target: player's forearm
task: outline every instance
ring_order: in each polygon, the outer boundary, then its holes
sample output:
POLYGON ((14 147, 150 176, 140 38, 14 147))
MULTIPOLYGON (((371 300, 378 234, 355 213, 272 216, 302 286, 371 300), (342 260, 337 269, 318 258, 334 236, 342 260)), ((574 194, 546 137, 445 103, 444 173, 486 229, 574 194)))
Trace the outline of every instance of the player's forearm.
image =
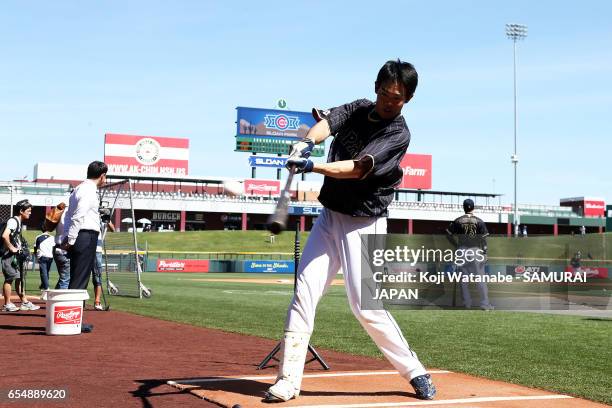
POLYGON ((359 179, 363 177, 367 170, 357 161, 347 160, 328 163, 314 163, 313 172, 334 178, 341 179, 359 179))
POLYGON ((323 119, 315 124, 307 133, 306 138, 313 140, 316 145, 324 141, 328 137, 330 136, 330 131, 329 124, 327 120, 323 119))

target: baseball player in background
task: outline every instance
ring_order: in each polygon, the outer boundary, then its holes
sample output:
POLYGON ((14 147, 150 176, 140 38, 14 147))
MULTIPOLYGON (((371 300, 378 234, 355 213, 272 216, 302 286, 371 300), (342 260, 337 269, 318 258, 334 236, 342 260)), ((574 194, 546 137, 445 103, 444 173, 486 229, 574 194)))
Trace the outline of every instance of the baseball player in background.
POLYGON ((375 83, 376 103, 365 99, 357 100, 324 112, 314 109, 313 113, 319 121, 310 130, 304 139, 294 145, 287 163, 288 168, 295 167, 297 173, 315 172, 325 176, 319 199, 324 208, 313 227, 300 262, 295 293, 288 310, 284 336, 281 342, 282 357, 276 382, 266 393, 265 402, 287 401, 299 395, 309 340, 314 327, 315 313, 318 302, 338 272, 343 271, 347 295, 351 310, 384 355, 413 386, 419 399, 432 399, 436 391, 430 376, 406 341, 393 317, 386 310, 361 310, 361 234, 386 234, 388 206, 393 199, 394 189, 401 181, 403 174, 399 164, 405 154, 410 141, 410 133, 401 112, 404 105, 412 98, 418 82, 417 72, 411 64, 398 60, 385 63, 379 72, 375 83), (327 163, 314 163, 309 157, 314 146, 330 136, 334 135, 327 163))
MULTIPOLYGON (((486 255, 487 247, 486 238, 489 234, 485 224, 481 219, 473 215, 474 207, 474 200, 467 199, 463 201, 464 215, 454 220, 448 227, 447 232, 454 242, 455 237, 459 240, 454 243, 458 249, 467 250, 482 250, 486 255)), ((484 275, 486 261, 473 260, 472 262, 467 262, 459 268, 460 273, 468 275, 484 275)), ((477 282, 480 298, 480 307, 482 310, 489 311, 495 308, 490 304, 488 296, 488 290, 486 282, 477 282)), ((461 284, 464 307, 468 308, 472 308, 472 299, 469 290, 468 283, 462 280, 461 284)))

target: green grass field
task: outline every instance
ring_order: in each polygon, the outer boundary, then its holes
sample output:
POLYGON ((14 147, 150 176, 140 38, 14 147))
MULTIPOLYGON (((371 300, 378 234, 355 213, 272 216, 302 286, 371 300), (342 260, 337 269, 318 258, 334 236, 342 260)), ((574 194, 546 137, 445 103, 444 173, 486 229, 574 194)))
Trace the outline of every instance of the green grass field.
MULTIPOLYGON (((184 232, 160 233, 156 232, 138 233, 137 237, 140 248, 144 248, 146 241, 149 251, 210 252, 282 252, 293 253, 294 243, 294 234, 284 233, 277 236, 274 244, 269 242, 270 233, 265 231, 200 231, 196 232, 184 232)), ((41 232, 29 230, 24 232, 24 236, 33 247, 35 237, 41 232)), ((301 233, 301 239, 305 241, 308 237, 308 233, 301 233)), ((127 235, 129 233, 114 233, 127 235)), ((129 237, 125 237, 126 242, 129 237)))
MULTIPOLYGON (((278 235, 274 243, 269 242, 269 233, 265 231, 199 231, 193 232, 156 233, 158 232, 138 233, 137 237, 140 247, 144 248, 146 242, 149 252, 165 251, 188 252, 276 252, 293 253, 294 245, 294 233, 288 232, 278 235)), ((505 237, 492 237, 488 239, 490 257, 503 257, 542 258, 562 259, 572 255, 577 250, 582 250, 585 262, 589 252, 594 259, 612 259, 612 232, 603 234, 589 234, 585 236, 532 236, 526 239, 509 239, 505 237)), ((420 245, 435 242, 431 235, 393 235, 400 239, 402 243, 408 243, 417 249, 420 245)), ((27 230, 24 235, 33 246, 34 238, 40 232, 27 230)), ((436 246, 441 247, 446 244, 444 236, 435 237, 436 246)), ((299 234, 303 248, 309 234, 306 232, 299 234)))

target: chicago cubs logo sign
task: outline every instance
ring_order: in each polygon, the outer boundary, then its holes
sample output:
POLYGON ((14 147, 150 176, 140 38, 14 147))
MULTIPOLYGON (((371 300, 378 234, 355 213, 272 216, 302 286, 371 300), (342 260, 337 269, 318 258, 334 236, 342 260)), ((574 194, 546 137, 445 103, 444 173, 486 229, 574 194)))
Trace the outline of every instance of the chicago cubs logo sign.
POLYGON ((264 126, 269 129, 274 129, 282 131, 291 130, 297 130, 299 126, 299 117, 295 116, 289 116, 284 114, 272 115, 269 114, 264 116, 264 126))

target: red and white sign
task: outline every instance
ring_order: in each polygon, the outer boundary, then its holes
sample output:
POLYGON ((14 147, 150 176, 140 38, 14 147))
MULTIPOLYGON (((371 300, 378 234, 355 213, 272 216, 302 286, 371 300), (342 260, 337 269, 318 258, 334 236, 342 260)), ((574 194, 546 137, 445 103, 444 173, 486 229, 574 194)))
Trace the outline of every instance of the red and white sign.
POLYGON ((264 196, 275 196, 275 197, 280 195, 280 180, 270 180, 250 179, 246 179, 244 184, 245 190, 245 194, 249 195, 264 196))
POLYGON ((432 155, 414 154, 406 154, 400 163, 403 173, 403 178, 399 188, 424 189, 431 189, 432 185, 432 155))
POLYGON ((82 306, 56 306, 54 310, 54 324, 64 325, 65 324, 77 325, 81 323, 82 313, 82 306))
POLYGON ((193 273, 209 272, 209 260, 185 259, 158 259, 157 264, 157 272, 195 272, 193 273))
POLYGON ((602 200, 593 200, 585 199, 584 204, 584 216, 591 217, 605 217, 605 202, 602 200))
POLYGON ((578 214, 587 217, 605 217, 605 200, 601 198, 591 197, 574 197, 572 198, 563 198, 559 201, 561 206, 565 206, 572 207, 572 210, 578 214))
POLYGON ((580 267, 576 268, 569 266, 565 268, 565 272, 585 273, 587 278, 604 278, 604 279, 608 277, 608 268, 596 267, 580 267))
POLYGON ((164 137, 115 134, 105 134, 104 162, 109 166, 109 174, 124 175, 178 176, 184 176, 188 175, 189 151, 189 139, 164 137))

